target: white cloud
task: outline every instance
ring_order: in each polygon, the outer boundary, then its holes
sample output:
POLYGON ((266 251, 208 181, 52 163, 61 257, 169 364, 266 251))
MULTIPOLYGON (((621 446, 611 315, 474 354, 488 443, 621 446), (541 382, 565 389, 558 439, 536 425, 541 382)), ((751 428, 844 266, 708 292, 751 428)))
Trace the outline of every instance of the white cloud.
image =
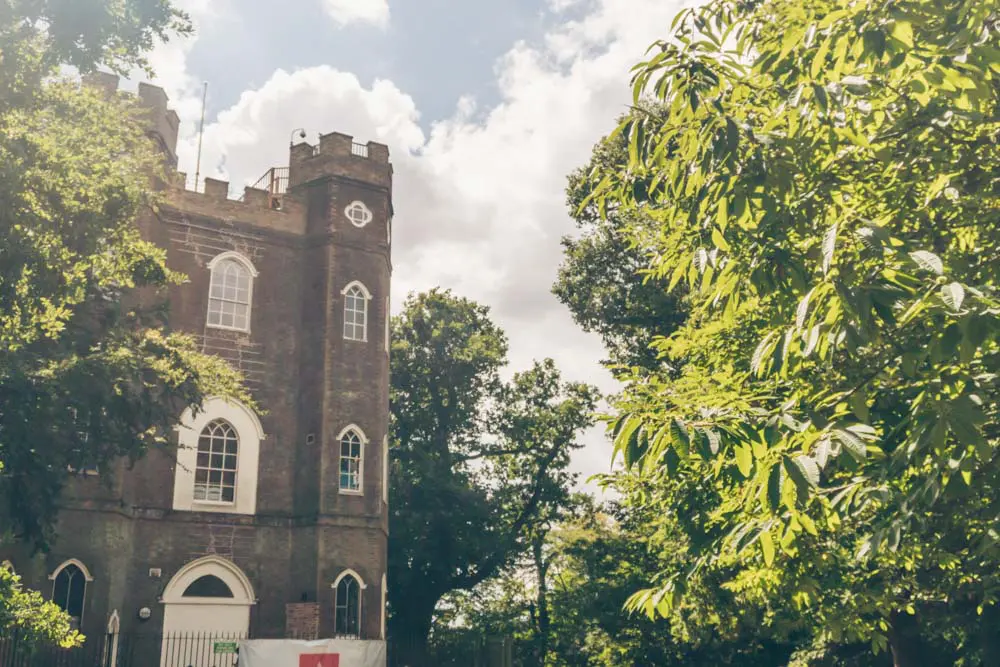
POLYGON ((338 24, 342 26, 352 23, 369 23, 381 28, 387 28, 390 18, 390 11, 388 0, 323 0, 324 7, 329 16, 338 24))
MULTIPOLYGON (((441 285, 491 306, 495 320, 510 336, 512 367, 525 368, 533 358, 552 356, 568 378, 594 382, 607 392, 618 388, 598 362, 604 353, 596 337, 582 333, 550 292, 561 258, 560 236, 574 231, 564 203, 565 176, 588 159, 593 144, 608 131, 630 100, 629 69, 654 39, 661 38, 681 3, 670 0, 596 0, 581 17, 552 29, 540 45, 516 44, 496 65, 503 100, 483 116, 471 98, 463 98, 452 117, 433 123, 428 136, 419 128, 417 102, 389 81, 377 81, 367 89, 353 75, 325 66, 291 72, 277 71, 262 87, 244 92, 241 99, 206 128, 202 172, 231 178, 236 190, 253 181, 269 167, 286 164, 289 136, 295 128, 306 127, 313 142, 317 133, 336 130, 389 144, 395 168, 394 274, 393 303, 397 311, 406 293, 441 285)), ((610 448, 596 429, 573 465, 587 475, 608 470, 610 448)), ((193 172, 193 141, 187 141, 180 149, 182 166, 193 172)))

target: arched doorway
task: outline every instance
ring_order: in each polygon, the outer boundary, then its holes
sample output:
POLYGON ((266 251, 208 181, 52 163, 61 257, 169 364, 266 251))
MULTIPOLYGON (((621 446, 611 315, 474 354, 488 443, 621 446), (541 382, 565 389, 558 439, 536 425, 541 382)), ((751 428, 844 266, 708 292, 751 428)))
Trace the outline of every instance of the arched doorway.
POLYGON ((218 556, 207 556, 188 563, 175 574, 165 588, 162 600, 165 606, 161 652, 161 667, 229 667, 235 663, 236 655, 232 650, 235 642, 246 637, 249 628, 250 608, 256 602, 253 588, 246 576, 234 563, 218 556))

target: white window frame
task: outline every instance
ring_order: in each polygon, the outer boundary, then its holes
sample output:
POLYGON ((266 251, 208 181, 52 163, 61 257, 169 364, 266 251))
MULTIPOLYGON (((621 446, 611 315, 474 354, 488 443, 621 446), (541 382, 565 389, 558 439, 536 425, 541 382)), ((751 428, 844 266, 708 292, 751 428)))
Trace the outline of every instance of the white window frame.
POLYGON ((388 507, 389 485, 389 448, 388 435, 385 435, 383 441, 383 468, 382 491, 382 496, 384 504, 388 507))
POLYGON ((181 511, 220 512, 247 515, 255 515, 256 507, 260 444, 266 437, 256 414, 242 403, 234 399, 219 397, 208 397, 196 415, 190 407, 181 416, 180 423, 175 429, 178 433, 178 446, 175 469, 173 509, 181 511), (234 502, 194 500, 194 490, 198 443, 202 431, 206 425, 218 419, 226 420, 235 430, 238 438, 238 448, 235 497, 234 502))
POLYGON ((381 616, 380 639, 385 640, 386 636, 387 592, 387 574, 383 572, 381 582, 381 616))
POLYGON ((331 585, 334 597, 334 632, 336 635, 338 603, 337 599, 338 587, 342 580, 347 577, 351 577, 355 580, 359 587, 357 616, 358 614, 358 635, 362 634, 363 630, 363 601, 364 595, 367 585, 359 573, 352 569, 348 568, 340 573, 331 585))
POLYGON ((365 451, 368 444, 368 439, 362 429, 355 424, 350 424, 341 431, 336 440, 336 444, 338 453, 337 462, 337 480, 339 493, 345 495, 364 496, 364 483, 365 451), (358 489, 345 489, 340 485, 341 477, 342 445, 343 438, 352 432, 357 436, 360 442, 360 447, 358 465, 358 489))
MULTIPOLYGON (((213 440, 207 453, 209 461, 207 466, 200 466, 196 459, 195 470, 195 488, 193 492, 193 502, 200 503, 215 503, 229 505, 235 505, 236 499, 236 493, 239 487, 239 477, 240 439, 235 426, 227 420, 218 418, 207 423, 199 434, 197 446, 197 455, 201 454, 202 437, 206 435, 205 431, 211 426, 218 424, 230 430, 236 442, 235 456, 235 467, 230 470, 225 463, 225 457, 231 456, 224 450, 217 452, 214 447, 215 433, 209 434, 209 438, 213 440), (206 469, 209 480, 206 484, 206 495, 209 495, 209 489, 213 486, 210 480, 212 471, 217 471, 223 474, 233 472, 233 500, 211 500, 207 498, 197 498, 197 474, 200 469, 206 469), (223 456, 223 467, 218 468, 213 465, 212 457, 218 454, 223 456)), ((224 479, 218 486, 220 496, 226 485, 224 479)), ((223 439, 228 439, 227 435, 223 439)))
POLYGON ((249 333, 251 329, 254 285, 258 272, 250 260, 242 254, 235 251, 226 251, 214 257, 207 266, 210 272, 208 295, 206 309, 206 326, 211 328, 249 333), (212 293, 212 286, 216 278, 216 268, 226 261, 233 261, 242 266, 249 274, 246 327, 244 328, 211 323, 209 314, 213 300, 212 293))
POLYGON ((70 558, 63 562, 53 570, 47 578, 53 583, 50 598, 55 604, 55 589, 58 577, 63 570, 70 566, 76 566, 84 577, 82 601, 78 625, 82 628, 87 600, 87 585, 93 581, 93 577, 84 563, 75 558, 70 558))
POLYGON ((372 298, 372 294, 362 282, 356 280, 347 284, 341 291, 343 297, 343 307, 342 311, 343 323, 342 331, 344 340, 360 342, 367 342, 367 334, 369 322, 369 305, 372 298), (364 323, 362 327, 362 338, 348 337, 347 332, 348 323, 347 318, 348 293, 356 287, 364 297, 364 323))
POLYGON ((371 222, 374 216, 372 212, 362 200, 353 200, 344 210, 344 215, 355 227, 362 228, 371 222), (355 212, 360 213, 360 221, 355 218, 355 212))

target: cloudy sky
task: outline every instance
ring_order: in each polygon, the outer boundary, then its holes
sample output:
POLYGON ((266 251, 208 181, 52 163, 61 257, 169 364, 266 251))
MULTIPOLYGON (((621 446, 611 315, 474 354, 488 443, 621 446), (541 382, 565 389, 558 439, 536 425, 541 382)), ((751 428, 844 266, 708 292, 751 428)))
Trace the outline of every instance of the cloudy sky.
MULTIPOLYGON (((178 0, 195 21, 196 37, 158 47, 153 59, 158 84, 166 89, 181 119, 180 170, 193 174, 202 81, 209 85, 201 174, 228 179, 237 192, 272 166, 285 165, 290 133, 303 126, 313 144, 321 133, 337 131, 389 144, 394 168, 393 306, 397 311, 407 293, 439 285, 486 304, 510 338, 512 368, 524 368, 534 358, 553 357, 568 378, 592 382, 609 392, 616 387, 598 362, 603 353, 598 339, 581 332, 550 292, 561 257, 560 238, 574 229, 563 200, 566 173, 586 162, 593 144, 611 129, 630 98, 628 72, 654 40, 662 36, 684 0, 256 0, 178 0)), ((608 470, 610 447, 596 429, 573 463, 585 475, 608 470)))

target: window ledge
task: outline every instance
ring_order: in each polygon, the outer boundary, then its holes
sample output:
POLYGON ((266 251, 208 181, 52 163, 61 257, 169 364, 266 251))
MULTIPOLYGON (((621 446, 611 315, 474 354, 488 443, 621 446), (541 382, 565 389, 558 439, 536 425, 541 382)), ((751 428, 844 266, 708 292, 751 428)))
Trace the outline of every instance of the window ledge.
POLYGON ((214 324, 206 322, 206 327, 209 328, 242 333, 250 334, 251 331, 250 328, 242 328, 226 326, 227 325, 214 324))
POLYGON ((361 496, 365 495, 363 490, 359 490, 339 489, 339 493, 342 495, 361 496))
POLYGON ((235 502, 214 501, 192 500, 192 510, 202 508, 220 511, 224 511, 227 508, 235 508, 236 504, 235 502))

